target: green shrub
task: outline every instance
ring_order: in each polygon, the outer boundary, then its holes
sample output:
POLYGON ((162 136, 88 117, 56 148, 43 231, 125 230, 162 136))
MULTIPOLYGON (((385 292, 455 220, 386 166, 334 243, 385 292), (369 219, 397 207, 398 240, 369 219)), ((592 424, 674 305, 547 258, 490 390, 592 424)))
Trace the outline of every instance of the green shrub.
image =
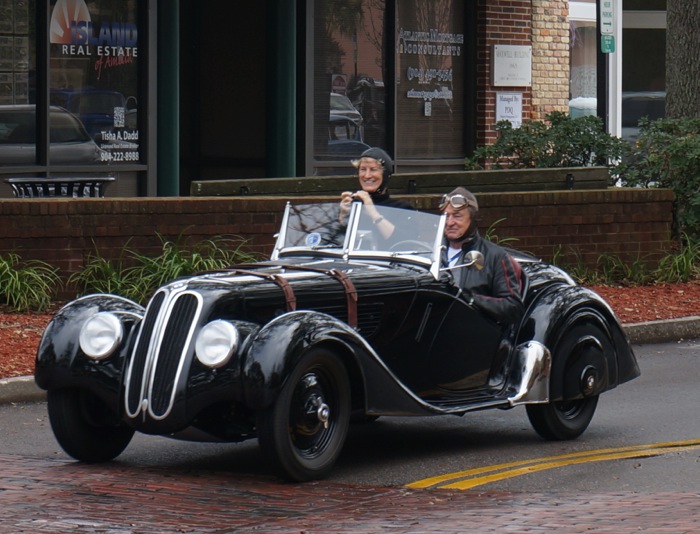
POLYGON ((72 274, 68 281, 78 286, 82 294, 91 293, 108 293, 117 294, 144 304, 153 292, 162 285, 177 278, 200 272, 223 269, 232 265, 256 261, 255 257, 242 251, 243 240, 221 237, 204 240, 191 247, 182 245, 182 235, 174 242, 166 239, 159 235, 161 242, 161 253, 155 257, 132 250, 126 246, 122 250, 119 258, 115 263, 96 254, 89 256, 84 268, 72 274))
POLYGON ((553 168, 602 165, 610 168, 611 180, 617 177, 617 162, 630 151, 629 144, 605 132, 603 122, 599 117, 591 116, 572 118, 562 112, 552 112, 546 116, 546 122, 538 121, 524 122, 520 128, 514 128, 509 121, 499 121, 496 126, 498 137, 493 144, 476 149, 472 157, 466 159, 465 166, 468 170, 482 169, 484 164, 489 164, 494 168, 553 168))
POLYGON ((675 220, 674 235, 680 236, 686 235, 693 239, 700 238, 700 119, 661 119, 654 121, 643 119, 640 123, 640 133, 632 154, 620 169, 620 184, 627 186, 671 188, 675 195, 675 220))
POLYGON ((673 283, 686 282, 700 278, 700 242, 691 240, 686 234, 683 240, 684 244, 679 251, 665 256, 660 260, 657 268, 653 271, 652 277, 655 281, 660 282, 673 283))
POLYGON ((22 261, 19 255, 11 253, 0 257, 0 300, 10 308, 14 310, 23 312, 30 311, 41 311, 50 305, 57 291, 61 286, 61 281, 57 269, 44 262, 37 260, 22 261))

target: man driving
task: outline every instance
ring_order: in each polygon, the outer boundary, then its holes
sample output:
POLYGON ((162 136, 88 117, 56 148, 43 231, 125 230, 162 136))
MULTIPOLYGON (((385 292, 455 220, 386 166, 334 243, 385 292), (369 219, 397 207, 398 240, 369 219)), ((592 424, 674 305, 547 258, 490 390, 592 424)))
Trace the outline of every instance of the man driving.
POLYGON ((522 287, 523 281, 521 267, 504 248, 480 236, 478 229, 477 218, 479 207, 475 196, 465 188, 459 187, 442 197, 439 207, 446 215, 445 236, 442 261, 443 267, 450 267, 454 278, 454 284, 461 289, 463 298, 472 306, 499 323, 512 323, 523 314, 522 287), (483 264, 476 264, 459 268, 454 268, 469 262, 466 257, 470 251, 479 251, 483 256, 483 264))

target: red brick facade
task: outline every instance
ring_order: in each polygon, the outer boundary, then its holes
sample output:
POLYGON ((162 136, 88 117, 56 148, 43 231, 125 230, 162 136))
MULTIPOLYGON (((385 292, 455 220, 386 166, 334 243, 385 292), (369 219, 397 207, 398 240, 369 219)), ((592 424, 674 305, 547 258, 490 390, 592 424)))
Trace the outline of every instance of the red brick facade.
POLYGON ((496 105, 496 93, 502 88, 494 87, 492 77, 494 45, 517 45, 532 46, 532 85, 528 87, 507 87, 508 91, 519 92, 523 94, 522 111, 524 120, 541 120, 551 111, 567 111, 569 87, 569 37, 568 2, 563 0, 502 1, 495 3, 488 0, 479 0, 478 26, 477 89, 477 142, 479 146, 491 143, 495 139, 496 105))
MULTIPOLYGON (((24 259, 40 259, 58 267, 64 279, 82 266, 89 255, 97 253, 103 258, 118 259, 125 246, 155 256, 161 252, 161 236, 173 240, 188 238, 194 242, 219 235, 245 236, 248 249, 266 257, 270 253, 274 234, 278 229, 286 197, 182 197, 171 199, 98 199, 0 200, 0 254, 14 252, 24 259)), ((591 267, 602 254, 633 261, 640 259, 649 262, 659 259, 671 246, 672 193, 668 190, 610 189, 606 190, 499 193, 478 193, 483 232, 496 221, 494 232, 499 238, 517 238, 512 246, 549 260, 557 253, 578 253, 591 267)), ((419 209, 436 210, 439 195, 406 195, 419 209)), ((337 195, 304 197, 303 202, 337 201, 337 195)))

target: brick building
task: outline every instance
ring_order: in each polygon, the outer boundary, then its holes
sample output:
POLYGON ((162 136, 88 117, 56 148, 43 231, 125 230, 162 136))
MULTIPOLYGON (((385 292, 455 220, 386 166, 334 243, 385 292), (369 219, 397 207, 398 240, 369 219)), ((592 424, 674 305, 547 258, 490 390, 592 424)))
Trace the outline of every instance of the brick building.
MULTIPOLYGON (((620 68, 622 2, 610 0, 352 0, 268 0, 260 2, 173 0, 10 0, 0 10, 0 114, 0 133, 3 137, 0 176, 112 175, 116 178, 107 196, 168 196, 188 193, 193 180, 341 174, 349 171, 348 161, 369 145, 386 147, 395 157, 398 172, 457 170, 476 146, 493 141, 496 120, 537 121, 553 110, 604 115, 612 133, 620 132, 620 89, 647 90, 644 73, 627 76, 620 68), (612 6, 601 11, 615 32, 607 42, 618 47, 602 57, 599 45, 598 7, 612 6), (81 121, 89 138, 78 126, 64 126, 67 119, 48 105, 63 106, 81 121), (36 130, 24 139, 14 129, 22 122, 36 130)), ((640 50, 658 75, 659 38, 629 31, 624 38, 637 45, 626 53, 626 60, 640 50)), ((644 9, 665 9, 665 1, 638 0, 625 3, 630 23, 644 9)), ((11 196, 11 190, 2 182, 1 196, 11 196)))

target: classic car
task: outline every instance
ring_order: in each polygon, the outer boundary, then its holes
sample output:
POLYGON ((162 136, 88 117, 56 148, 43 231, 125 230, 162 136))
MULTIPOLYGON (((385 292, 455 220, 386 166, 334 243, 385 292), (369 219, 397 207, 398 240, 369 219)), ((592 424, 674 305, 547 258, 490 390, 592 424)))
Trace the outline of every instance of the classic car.
MULTIPOLYGON (((635 356, 614 313, 601 297, 576 283, 561 269, 519 252, 511 251, 523 269, 525 312, 518 324, 500 324, 476 311, 453 284, 453 270, 440 266, 444 216, 418 211, 379 207, 380 213, 396 227, 389 239, 379 235, 363 204, 354 202, 348 214, 341 214, 338 203, 287 205, 270 260, 177 279, 156 290, 145 309, 135 302, 110 294, 87 295, 65 305, 48 324, 37 353, 35 380, 47 392, 49 418, 55 437, 67 454, 84 463, 113 460, 127 447, 135 431, 176 438, 233 442, 255 438, 283 476, 297 482, 327 477, 341 452, 351 422, 386 416, 460 415, 489 408, 507 409, 524 405, 535 431, 548 440, 569 440, 582 434, 592 419, 600 394, 640 375, 635 356)), ((462 268, 483 268, 483 257, 475 253, 462 268)))

